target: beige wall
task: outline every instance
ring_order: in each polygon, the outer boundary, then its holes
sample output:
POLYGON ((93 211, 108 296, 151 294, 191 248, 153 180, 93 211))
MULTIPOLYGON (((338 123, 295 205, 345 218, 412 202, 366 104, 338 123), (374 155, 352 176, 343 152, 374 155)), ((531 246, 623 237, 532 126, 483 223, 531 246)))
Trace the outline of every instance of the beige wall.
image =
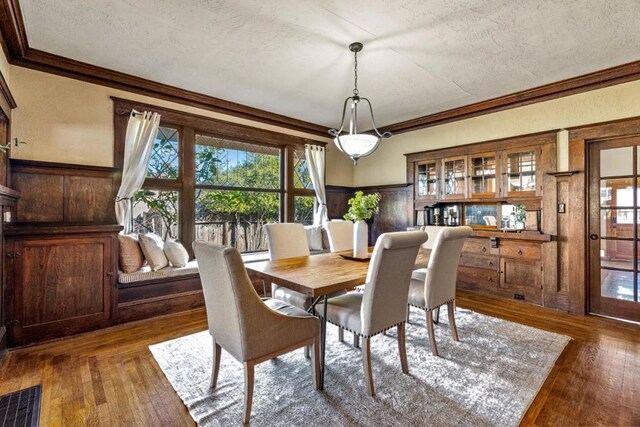
POLYGON ((405 158, 403 154, 537 132, 636 116, 640 116, 640 81, 623 84, 500 112, 398 135, 384 141, 373 156, 359 161, 354 171, 354 186, 402 183, 406 181, 406 167, 405 158))
MULTIPOLYGON (((290 134, 328 141, 322 138, 204 110, 63 77, 10 65, 11 81, 10 87, 19 107, 13 111, 12 124, 12 135, 28 143, 12 150, 12 158, 103 166, 113 166, 113 103, 110 97, 115 96, 206 116, 290 134)), ((327 184, 352 186, 353 170, 349 160, 345 158, 333 147, 328 147, 327 162, 327 184)), ((4 71, 0 60, 0 71, 4 71)))

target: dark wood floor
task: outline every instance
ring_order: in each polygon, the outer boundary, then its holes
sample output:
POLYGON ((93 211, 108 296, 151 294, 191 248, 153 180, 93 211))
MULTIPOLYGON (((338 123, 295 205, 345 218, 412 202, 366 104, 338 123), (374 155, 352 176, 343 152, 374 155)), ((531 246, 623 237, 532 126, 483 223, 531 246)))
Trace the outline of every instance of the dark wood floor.
MULTIPOLYGON (((42 426, 121 425, 177 426, 195 424, 149 352, 148 345, 206 329, 206 321, 203 310, 116 327, 10 352, 0 368, 0 395, 37 384, 43 383, 42 426)), ((593 316, 577 316, 525 304, 460 292, 458 305, 483 313, 573 337, 523 420, 523 425, 640 425, 640 327, 593 316)))

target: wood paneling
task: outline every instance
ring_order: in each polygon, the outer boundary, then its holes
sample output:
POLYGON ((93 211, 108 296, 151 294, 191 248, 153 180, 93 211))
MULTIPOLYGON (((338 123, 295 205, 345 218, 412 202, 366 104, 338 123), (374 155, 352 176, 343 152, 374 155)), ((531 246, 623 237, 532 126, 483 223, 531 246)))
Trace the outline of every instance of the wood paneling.
POLYGON ((117 242, 116 233, 122 228, 117 226, 106 226, 95 232, 67 234, 64 228, 54 228, 38 227, 25 236, 8 229, 6 245, 8 262, 6 278, 6 310, 9 329, 9 345, 14 346, 59 337, 110 325, 115 296, 114 291, 117 261, 117 242))
POLYGON ((114 221, 114 201, 113 196, 114 190, 112 177, 90 177, 68 176, 65 183, 66 191, 65 203, 67 211, 66 220, 70 222, 87 222, 108 223, 114 221))
POLYGON ((11 159, 11 186, 21 193, 16 209, 16 216, 13 221, 19 223, 91 223, 102 224, 115 223, 114 198, 114 177, 117 170, 110 168, 39 162, 11 159))
POLYGON ((11 179, 13 188, 20 192, 21 196, 18 202, 16 210, 16 221, 23 222, 64 222, 64 176, 60 175, 42 174, 26 174, 15 171, 11 179))
POLYGON ((348 200, 354 195, 354 189, 350 187, 332 186, 328 185, 326 188, 327 203, 328 217, 331 219, 342 219, 347 212, 349 207, 348 204, 348 200))
POLYGON ((370 239, 370 243, 374 244, 378 237, 383 233, 399 231, 406 231, 411 222, 407 214, 409 205, 411 204, 411 194, 412 188, 407 184, 397 184, 395 185, 371 186, 359 188, 366 194, 379 193, 381 197, 379 208, 379 213, 373 217, 372 221, 369 225, 370 239))

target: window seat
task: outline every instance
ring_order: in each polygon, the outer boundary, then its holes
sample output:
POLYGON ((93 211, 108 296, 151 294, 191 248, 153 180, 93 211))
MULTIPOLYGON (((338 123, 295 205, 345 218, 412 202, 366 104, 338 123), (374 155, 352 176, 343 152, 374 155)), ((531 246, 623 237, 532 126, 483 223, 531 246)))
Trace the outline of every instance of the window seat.
MULTIPOLYGON (((162 282, 175 278, 180 278, 184 276, 195 275, 199 275, 197 260, 194 259, 188 262, 186 266, 182 267, 176 267, 168 266, 153 272, 149 266, 145 266, 136 272, 130 273, 118 272, 118 283, 124 285, 142 282, 151 283, 155 281, 162 282)), ((266 251, 260 252, 247 253, 240 255, 245 263, 260 262, 269 260, 269 253, 266 251)), ((328 252, 327 249, 322 251, 311 251, 311 255, 328 252)))

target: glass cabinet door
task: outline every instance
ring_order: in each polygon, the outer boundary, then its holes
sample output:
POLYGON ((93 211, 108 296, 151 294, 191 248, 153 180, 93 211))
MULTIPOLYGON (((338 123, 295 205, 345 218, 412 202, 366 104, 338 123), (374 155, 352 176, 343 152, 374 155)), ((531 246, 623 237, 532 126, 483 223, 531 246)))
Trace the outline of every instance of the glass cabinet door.
POLYGON ((476 198, 480 197, 489 198, 498 197, 499 187, 497 178, 499 177, 498 164, 498 157, 496 153, 488 153, 469 156, 470 180, 470 198, 476 198))
POLYGON ((467 175, 466 160, 466 156, 462 157, 443 159, 442 164, 443 186, 443 198, 447 199, 462 198, 466 196, 467 175))
POLYGON ((418 163, 416 169, 417 177, 416 181, 417 183, 416 194, 419 199, 436 199, 438 196, 438 165, 437 161, 428 161, 430 162, 418 163))
POLYGON ((535 193, 537 189, 537 161, 535 148, 527 148, 516 151, 508 151, 505 153, 506 169, 506 187, 507 195, 516 195, 526 193, 535 193))

